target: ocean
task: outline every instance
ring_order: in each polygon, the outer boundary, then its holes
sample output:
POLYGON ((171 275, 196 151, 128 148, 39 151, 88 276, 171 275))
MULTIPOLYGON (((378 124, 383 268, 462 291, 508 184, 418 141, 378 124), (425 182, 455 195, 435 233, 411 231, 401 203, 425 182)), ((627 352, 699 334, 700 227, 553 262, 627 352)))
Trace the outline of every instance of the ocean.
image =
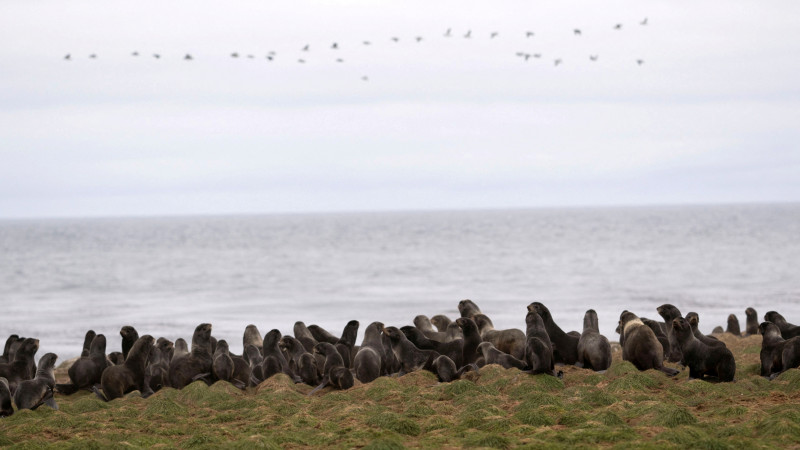
POLYGON ((526 305, 536 300, 545 304, 564 331, 581 330, 584 312, 593 307, 598 313, 601 332, 613 341, 618 317, 623 308, 659 321, 655 308, 666 302, 700 314, 700 330, 708 332, 735 313, 744 329, 746 307, 755 307, 761 320, 768 310, 779 310, 789 322, 800 323, 800 204, 738 205, 309 214, 238 216, 22 220, 0 220, 0 339, 12 333, 41 339, 38 356, 55 351, 62 361, 80 354, 84 334, 89 328, 108 337, 108 352, 120 350, 119 328, 130 324, 143 334, 190 340, 195 325, 206 321, 213 324, 213 336, 229 341, 232 352, 242 352, 241 336, 247 324, 256 324, 263 335, 273 327, 289 335, 296 320, 319 325, 339 335, 348 320, 360 320, 362 330, 373 320, 400 327, 411 323, 416 314, 458 316, 457 303, 470 298, 492 319, 496 328, 525 328, 526 305))

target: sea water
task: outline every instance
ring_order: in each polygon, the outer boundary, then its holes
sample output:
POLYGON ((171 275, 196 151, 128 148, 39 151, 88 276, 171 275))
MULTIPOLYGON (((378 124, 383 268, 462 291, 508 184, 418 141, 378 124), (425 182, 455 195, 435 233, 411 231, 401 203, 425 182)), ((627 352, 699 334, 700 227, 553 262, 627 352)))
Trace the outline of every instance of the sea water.
POLYGON ((197 323, 212 322, 214 336, 228 341, 233 352, 241 352, 243 329, 252 322, 264 334, 274 327, 289 335, 295 321, 317 324, 338 335, 348 320, 360 320, 361 330, 373 320, 396 326, 410 325, 417 314, 458 316, 457 303, 471 298, 493 321, 496 328, 525 328, 526 305, 536 300, 545 304, 564 331, 581 330, 585 310, 596 309, 602 334, 615 341, 617 320, 623 308, 659 321, 655 307, 671 302, 683 312, 698 311, 701 330, 707 333, 716 325, 725 325, 728 314, 736 314, 744 331, 744 309, 754 306, 761 320, 768 310, 778 310, 791 322, 800 322, 800 204, 740 205, 319 214, 195 217, 16 220, 0 220, 0 339, 12 333, 41 339, 39 356, 51 350, 64 359, 78 355, 87 329, 107 335, 109 352, 120 350, 120 327, 131 324, 143 335, 189 340, 197 323))

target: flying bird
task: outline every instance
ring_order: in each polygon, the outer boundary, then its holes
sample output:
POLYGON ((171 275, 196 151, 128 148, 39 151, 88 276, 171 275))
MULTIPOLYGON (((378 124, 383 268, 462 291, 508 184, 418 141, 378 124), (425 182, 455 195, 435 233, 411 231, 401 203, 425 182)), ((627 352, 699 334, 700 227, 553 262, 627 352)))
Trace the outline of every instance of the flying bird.
POLYGON ((193 60, 193 58, 190 54, 186 54, 184 58, 184 60, 193 60))
POLYGON ((135 56, 139 56, 139 53, 137 51, 133 51, 135 52, 132 52, 132 56, 137 57, 135 56))
POLYGON ((336 62, 341 63, 343 62, 343 59, 339 58, 337 58, 336 62))
POLYGON ((647 25, 648 21, 648 19, 646 16, 640 23, 640 25, 644 25, 643 26, 647 25))
POLYGON ((233 58, 238 58, 239 56, 239 54, 235 52, 233 54, 232 52, 230 56, 233 58))
POLYGON ((371 45, 371 42, 369 41, 363 41, 363 45, 371 45))
POLYGON ((274 60, 272 59, 274 59, 272 55, 267 55, 266 58, 267 60, 272 61, 274 60))
POLYGON ((524 56, 524 60, 527 62, 532 55, 527 53, 522 56, 524 56))
POLYGON ((497 32, 493 32, 490 34, 490 38, 493 39, 498 36, 499 33, 497 32))
POLYGON ((308 44, 306 45, 302 48, 302 51, 309 51, 309 45, 308 44))
POLYGON ((416 43, 417 41, 418 43, 422 41, 423 39, 423 37, 419 36, 418 36, 414 39, 416 39, 416 43))
POLYGON ((590 55, 589 57, 591 61, 597 61, 598 59, 598 55, 590 55))
POLYGON ((304 64, 306 61, 303 59, 298 59, 298 63, 304 64))
POLYGON ((554 66, 557 66, 561 64, 562 62, 562 60, 560 59, 555 59, 554 62, 554 66))
POLYGON ((529 38, 534 36, 535 34, 534 32, 530 31, 526 31, 526 38, 529 38))
POLYGON ((399 38, 397 37, 391 37, 391 41, 392 40, 395 42, 399 42, 399 38))
POLYGON ((621 30, 622 28, 622 24, 616 24, 614 27, 615 30, 621 30))
POLYGON ((250 54, 248 54, 247 57, 249 59, 253 59, 254 57, 254 55, 250 54))
POLYGON ((362 76, 361 80, 362 79, 364 81, 368 81, 368 77, 366 76, 362 76))
POLYGON ((465 33, 464 38, 470 38, 471 36, 471 30, 468 30, 466 34, 465 33))
POLYGON ((331 46, 331 49, 338 49, 338 45, 335 41, 331 46))
POLYGON ((71 54, 67 54, 64 56, 64 60, 71 60, 71 54))
POLYGON ((642 65, 644 64, 644 60, 640 59, 637 59, 636 61, 638 65, 642 65))
POLYGON ((89 58, 94 59, 98 58, 97 57, 97 55, 95 54, 91 54, 90 53, 89 58))
POLYGON ((160 54, 153 54, 153 57, 157 59, 160 59, 160 54))
POLYGON ((574 29, 574 35, 579 35, 577 36, 581 35, 581 30, 579 29, 574 29))
POLYGON ((541 54, 539 53, 534 53, 532 56, 535 58, 540 58, 541 56, 541 54))
POLYGON ((450 37, 451 35, 451 28, 448 28, 445 33, 444 36, 446 37, 450 37))

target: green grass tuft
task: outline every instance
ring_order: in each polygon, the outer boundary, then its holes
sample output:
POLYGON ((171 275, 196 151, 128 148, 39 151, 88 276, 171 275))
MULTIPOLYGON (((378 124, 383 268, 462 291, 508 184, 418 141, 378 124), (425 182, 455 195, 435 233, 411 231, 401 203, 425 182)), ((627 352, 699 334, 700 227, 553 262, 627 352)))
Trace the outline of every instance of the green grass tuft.
POLYGON ((613 392, 643 391, 647 391, 657 387, 662 383, 650 373, 637 372, 624 374, 612 380, 607 387, 608 391, 613 392))
POLYGON ((697 423, 697 419, 685 408, 674 405, 666 404, 656 409, 656 414, 652 424, 672 428, 682 425, 692 425, 697 423))
POLYGON ((554 425, 556 422, 554 419, 542 412, 534 409, 524 409, 513 415, 520 423, 537 427, 554 425))
POLYGON ((401 450, 407 448, 399 442, 395 440, 381 438, 373 441, 364 447, 364 450, 401 450))
POLYGON ((417 436, 422 432, 421 427, 415 422, 411 420, 390 412, 384 412, 371 417, 365 422, 369 425, 376 426, 380 428, 411 436, 417 436))

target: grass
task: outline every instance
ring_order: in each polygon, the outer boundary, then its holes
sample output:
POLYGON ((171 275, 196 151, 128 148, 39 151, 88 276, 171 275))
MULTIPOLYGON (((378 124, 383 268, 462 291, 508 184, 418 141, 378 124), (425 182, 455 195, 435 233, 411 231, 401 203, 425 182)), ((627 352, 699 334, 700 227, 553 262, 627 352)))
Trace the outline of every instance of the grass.
POLYGON ((198 381, 181 390, 165 389, 144 400, 133 394, 106 404, 87 392, 57 397, 59 412, 44 406, 36 411, 21 411, 0 421, 0 448, 39 448, 53 445, 86 448, 114 447, 247 448, 286 448, 315 447, 393 449, 412 447, 549 448, 595 447, 648 448, 679 447, 724 448, 800 446, 800 370, 791 369, 772 382, 758 376, 759 336, 738 339, 732 336, 722 336, 737 359, 737 383, 715 383, 689 379, 686 371, 671 379, 656 371, 641 372, 615 354, 612 366, 603 375, 574 367, 562 367, 564 380, 544 375, 533 376, 491 365, 450 384, 440 384, 432 374, 423 372, 382 379, 344 391, 325 389, 309 397, 310 386, 298 385, 280 374, 256 387, 241 391, 224 382, 209 387, 198 381))

